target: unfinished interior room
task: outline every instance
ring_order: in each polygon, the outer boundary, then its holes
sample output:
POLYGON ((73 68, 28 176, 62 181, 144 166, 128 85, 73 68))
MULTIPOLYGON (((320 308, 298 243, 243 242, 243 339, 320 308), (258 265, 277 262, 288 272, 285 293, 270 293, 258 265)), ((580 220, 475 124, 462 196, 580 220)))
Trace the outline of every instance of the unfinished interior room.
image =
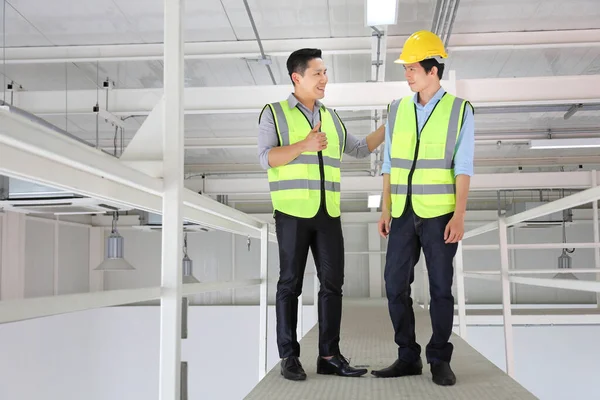
POLYGON ((0 400, 187 400, 588 399, 599 398, 600 274, 600 0, 1 0, 0 103, 0 400))

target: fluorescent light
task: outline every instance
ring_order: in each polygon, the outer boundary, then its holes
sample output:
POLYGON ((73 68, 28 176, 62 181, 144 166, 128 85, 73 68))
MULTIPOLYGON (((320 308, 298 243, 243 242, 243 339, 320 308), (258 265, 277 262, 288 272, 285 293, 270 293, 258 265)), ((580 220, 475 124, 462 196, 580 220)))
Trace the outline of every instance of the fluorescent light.
POLYGON ((381 200, 381 195, 377 194, 379 195, 369 195, 368 198, 368 207, 371 208, 378 208, 380 204, 381 200))
POLYGON ((595 148, 600 147, 600 138, 575 138, 571 139, 547 139, 531 140, 529 146, 530 149, 557 149, 580 148, 595 148))
POLYGON ((395 25, 397 20, 398 0, 366 0, 365 11, 365 20, 366 26, 387 25, 395 25))

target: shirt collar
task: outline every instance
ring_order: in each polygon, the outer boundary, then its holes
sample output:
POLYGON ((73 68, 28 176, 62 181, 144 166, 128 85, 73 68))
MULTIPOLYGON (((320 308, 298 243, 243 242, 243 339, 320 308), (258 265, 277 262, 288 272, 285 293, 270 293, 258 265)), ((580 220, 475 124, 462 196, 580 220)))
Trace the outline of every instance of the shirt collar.
MULTIPOLYGON (((290 108, 291 109, 295 108, 298 104, 301 104, 298 99, 297 99, 293 93, 291 93, 288 98, 287 100, 290 108)), ((315 103, 316 109, 322 108, 324 107, 322 103, 318 100, 317 99, 315 103)))
POLYGON ((418 93, 414 93, 413 100, 417 107, 426 108, 430 107, 436 104, 442 97, 446 92, 445 91, 441 86, 440 88, 425 106, 421 105, 418 101, 418 93))

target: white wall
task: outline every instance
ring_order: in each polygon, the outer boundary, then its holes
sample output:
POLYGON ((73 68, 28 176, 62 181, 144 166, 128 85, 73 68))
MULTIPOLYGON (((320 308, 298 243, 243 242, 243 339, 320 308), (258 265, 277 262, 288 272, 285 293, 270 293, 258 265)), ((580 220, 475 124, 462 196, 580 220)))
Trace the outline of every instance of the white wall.
MULTIPOLYGON (((158 398, 159 307, 116 307, 0 325, 0 399, 37 400, 152 400, 158 398)), ((189 308, 189 338, 182 341, 182 359, 189 362, 189 399, 239 400, 243 398, 257 382, 258 350, 258 308, 254 306, 199 306, 189 308)), ((542 400, 585 399, 600 391, 600 382, 595 375, 600 348, 597 344, 600 326, 514 327, 516 374, 519 382, 542 400)), ((504 368, 503 327, 469 327, 469 343, 499 367, 504 368)), ((274 312, 272 307, 269 314, 269 367, 275 366, 278 361, 275 342, 274 312)), ((305 307, 305 333, 314 325, 313 307, 305 307)))
MULTIPOLYGON (((46 220, 26 217, 24 224, 25 228, 24 261, 23 282, 14 282, 24 287, 22 295, 26 298, 89 292, 89 230, 87 226, 68 223, 57 223, 52 220, 46 220)), ((17 252, 19 248, 7 248, 0 251, 17 252)), ((0 233, 0 235, 11 235, 10 227, 7 232, 0 233)))
MULTIPOLYGON (((147 400, 158 399, 159 359, 159 307, 116 307, 0 325, 0 400, 147 400)), ((259 311, 257 306, 201 306, 189 308, 188 339, 182 340, 182 361, 188 361, 189 399, 201 399, 238 400, 243 398, 258 382, 258 361, 259 311)), ((268 357, 269 369, 279 361, 275 340, 275 314, 272 306, 269 312, 269 331, 268 357)), ((315 317, 313 307, 305 307, 305 333, 314 325, 315 317)))

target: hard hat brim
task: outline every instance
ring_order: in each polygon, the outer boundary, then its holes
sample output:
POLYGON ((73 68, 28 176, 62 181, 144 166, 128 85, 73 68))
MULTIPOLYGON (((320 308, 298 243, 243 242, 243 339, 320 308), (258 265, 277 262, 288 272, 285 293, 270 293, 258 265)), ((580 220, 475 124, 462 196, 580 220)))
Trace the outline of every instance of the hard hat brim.
POLYGON ((394 63, 399 64, 411 64, 420 62, 427 59, 436 59, 440 63, 440 59, 447 58, 447 54, 442 55, 429 56, 419 59, 407 60, 400 58, 394 61, 394 63))

